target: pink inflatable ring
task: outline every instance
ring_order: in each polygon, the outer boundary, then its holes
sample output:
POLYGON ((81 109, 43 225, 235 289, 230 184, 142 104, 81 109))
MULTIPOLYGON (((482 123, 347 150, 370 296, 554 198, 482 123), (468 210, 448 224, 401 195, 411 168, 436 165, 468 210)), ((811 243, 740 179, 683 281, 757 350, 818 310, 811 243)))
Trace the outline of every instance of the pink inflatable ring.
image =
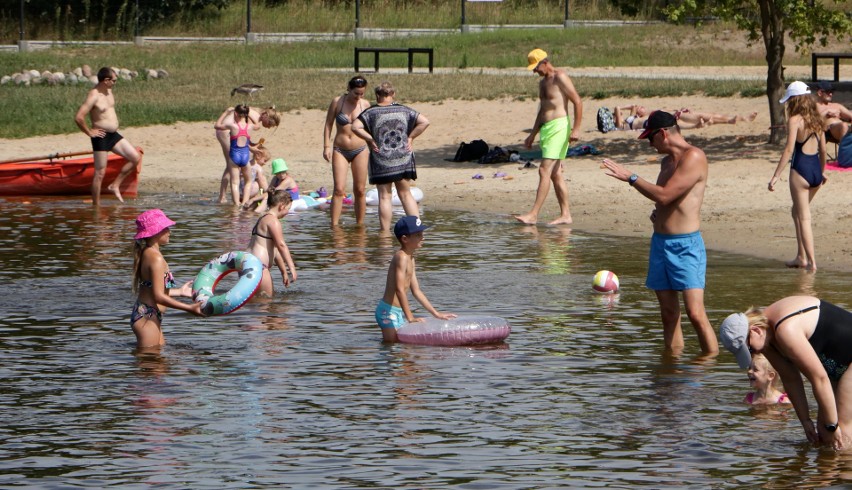
POLYGON ((462 316, 449 320, 443 320, 435 318, 429 318, 421 322, 406 323, 397 330, 397 336, 402 343, 438 346, 459 346, 497 343, 503 341, 511 331, 509 323, 503 318, 491 316, 462 316))

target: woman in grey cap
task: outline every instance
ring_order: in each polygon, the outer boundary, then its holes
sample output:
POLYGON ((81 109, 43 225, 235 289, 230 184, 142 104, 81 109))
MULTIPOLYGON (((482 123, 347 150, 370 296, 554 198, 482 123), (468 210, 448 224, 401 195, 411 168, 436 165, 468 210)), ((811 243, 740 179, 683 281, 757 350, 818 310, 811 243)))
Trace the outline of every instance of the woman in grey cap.
POLYGON ((751 308, 744 313, 736 313, 727 317, 721 325, 720 334, 723 345, 734 354, 741 368, 747 369, 753 353, 763 353, 778 372, 809 441, 830 443, 835 449, 842 449, 848 445, 843 435, 845 431, 852 430, 852 376, 843 376, 852 360, 852 312, 811 296, 790 296, 777 301, 766 308, 751 308), (817 426, 811 419, 801 374, 805 376, 811 384, 818 407, 817 426))

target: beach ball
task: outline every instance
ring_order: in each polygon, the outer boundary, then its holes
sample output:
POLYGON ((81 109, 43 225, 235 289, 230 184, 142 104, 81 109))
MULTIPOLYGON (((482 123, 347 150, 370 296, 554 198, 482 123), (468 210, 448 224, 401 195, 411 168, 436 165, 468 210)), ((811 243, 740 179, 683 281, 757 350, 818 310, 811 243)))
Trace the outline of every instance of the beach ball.
POLYGON ((596 273, 593 280, 593 290, 604 293, 616 293, 619 289, 619 281, 617 276, 613 272, 606 270, 601 270, 596 273))

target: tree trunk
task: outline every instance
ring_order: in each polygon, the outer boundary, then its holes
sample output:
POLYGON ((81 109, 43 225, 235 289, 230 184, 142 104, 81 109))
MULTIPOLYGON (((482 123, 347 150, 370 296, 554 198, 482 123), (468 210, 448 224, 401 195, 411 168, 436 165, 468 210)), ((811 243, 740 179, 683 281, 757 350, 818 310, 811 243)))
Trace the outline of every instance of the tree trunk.
POLYGON ((759 0, 762 37, 765 43, 767 67, 767 87, 766 92, 768 97, 771 127, 768 144, 780 144, 785 132, 785 118, 784 107, 779 101, 785 91, 783 59, 785 50, 784 39, 785 32, 783 14, 775 0, 759 0))

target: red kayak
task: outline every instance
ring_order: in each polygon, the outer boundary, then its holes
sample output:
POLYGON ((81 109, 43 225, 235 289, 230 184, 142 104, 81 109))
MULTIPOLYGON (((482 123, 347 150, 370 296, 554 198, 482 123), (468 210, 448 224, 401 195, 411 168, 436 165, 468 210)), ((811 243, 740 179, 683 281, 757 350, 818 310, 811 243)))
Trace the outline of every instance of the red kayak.
MULTIPOLYGON (((90 195, 94 169, 92 151, 50 155, 12 160, 0 161, 0 196, 41 195, 90 195)), ((111 152, 108 157, 106 172, 102 187, 102 194, 111 194, 107 187, 119 174, 122 167, 127 163, 126 159, 111 152)), ((120 189, 122 196, 136 196, 140 164, 122 183, 120 189)), ((137 147, 138 152, 142 153, 142 149, 137 147)))

